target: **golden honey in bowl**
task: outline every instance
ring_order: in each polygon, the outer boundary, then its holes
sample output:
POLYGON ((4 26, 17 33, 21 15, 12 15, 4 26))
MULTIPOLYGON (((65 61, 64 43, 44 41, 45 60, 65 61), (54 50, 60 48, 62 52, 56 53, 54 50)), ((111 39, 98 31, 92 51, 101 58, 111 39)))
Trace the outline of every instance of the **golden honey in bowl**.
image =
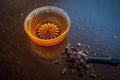
POLYGON ((66 36, 69 30, 70 26, 70 20, 68 14, 63 10, 59 8, 51 6, 44 6, 46 7, 41 7, 32 11, 27 17, 24 24, 26 33, 27 33, 31 40, 36 43, 40 45, 47 46, 52 46, 57 44, 63 40, 66 36))
POLYGON ((48 23, 44 23, 40 25, 40 24, 37 25, 36 34, 37 37, 41 39, 52 39, 58 37, 60 34, 60 30, 59 26, 53 23, 49 22, 48 23))

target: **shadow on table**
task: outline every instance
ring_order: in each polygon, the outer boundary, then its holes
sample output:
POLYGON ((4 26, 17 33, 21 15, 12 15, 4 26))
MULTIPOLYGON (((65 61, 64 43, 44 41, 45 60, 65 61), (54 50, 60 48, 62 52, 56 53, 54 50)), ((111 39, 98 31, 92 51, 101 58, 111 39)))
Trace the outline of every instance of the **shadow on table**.
POLYGON ((52 46, 41 46, 36 44, 31 41, 30 44, 31 49, 33 50, 34 54, 36 54, 42 58, 47 59, 51 59, 56 57, 61 54, 63 50, 64 50, 66 45, 67 45, 67 41, 65 38, 63 41, 56 45, 52 46))

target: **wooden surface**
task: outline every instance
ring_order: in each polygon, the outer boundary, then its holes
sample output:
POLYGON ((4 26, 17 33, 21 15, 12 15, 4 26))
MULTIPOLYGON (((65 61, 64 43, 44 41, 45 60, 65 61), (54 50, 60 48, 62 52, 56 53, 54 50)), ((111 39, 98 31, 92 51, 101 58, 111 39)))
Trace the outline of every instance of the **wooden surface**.
MULTIPOLYGON (((36 8, 43 6, 49 6, 47 5, 55 6, 59 7, 65 10, 69 15, 71 19, 71 27, 69 32, 67 41, 75 47, 77 42, 91 46, 90 51, 91 51, 90 55, 95 56, 111 57, 115 57, 120 58, 120 27, 120 4, 119 6, 120 1, 118 0, 65 0, 0 0, 0 80, 72 80, 74 79, 70 74, 62 76, 61 75, 61 69, 60 69, 51 61, 44 61, 40 59, 40 56, 36 55, 35 56, 36 52, 32 49, 33 47, 32 43, 26 34, 24 30, 24 25, 23 27, 24 20, 29 13, 36 8)), ((120 66, 114 66, 106 64, 99 64, 95 63, 97 64, 93 64, 93 68, 95 69, 97 76, 98 77, 93 80, 120 80, 120 66)), ((93 79, 88 77, 86 78, 81 78, 78 80, 91 80, 93 79)))

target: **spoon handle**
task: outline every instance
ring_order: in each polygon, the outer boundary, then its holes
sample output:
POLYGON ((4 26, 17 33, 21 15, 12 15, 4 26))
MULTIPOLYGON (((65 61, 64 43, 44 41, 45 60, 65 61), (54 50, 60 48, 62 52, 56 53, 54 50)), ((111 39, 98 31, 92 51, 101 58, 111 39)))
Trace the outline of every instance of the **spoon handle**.
POLYGON ((94 62, 99 62, 106 63, 113 64, 117 65, 120 64, 120 59, 116 58, 110 58, 98 57, 91 57, 89 56, 87 60, 87 61, 94 62))
POLYGON ((86 60, 93 62, 99 62, 110 63, 111 62, 111 58, 107 58, 99 57, 88 57, 88 59, 86 60))

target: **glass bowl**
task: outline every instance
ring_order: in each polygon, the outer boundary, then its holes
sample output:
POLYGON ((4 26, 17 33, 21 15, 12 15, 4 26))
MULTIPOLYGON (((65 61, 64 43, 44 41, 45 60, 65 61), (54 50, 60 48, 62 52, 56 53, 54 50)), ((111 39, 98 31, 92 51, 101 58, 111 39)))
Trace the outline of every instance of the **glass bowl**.
POLYGON ((55 45, 59 43, 66 37, 68 32, 70 28, 70 22, 71 24, 69 16, 63 9, 57 7, 51 6, 43 6, 45 7, 41 7, 36 9, 31 12, 30 13, 26 18, 24 22, 24 27, 25 31, 32 41, 39 45, 46 46, 51 46, 55 45))

